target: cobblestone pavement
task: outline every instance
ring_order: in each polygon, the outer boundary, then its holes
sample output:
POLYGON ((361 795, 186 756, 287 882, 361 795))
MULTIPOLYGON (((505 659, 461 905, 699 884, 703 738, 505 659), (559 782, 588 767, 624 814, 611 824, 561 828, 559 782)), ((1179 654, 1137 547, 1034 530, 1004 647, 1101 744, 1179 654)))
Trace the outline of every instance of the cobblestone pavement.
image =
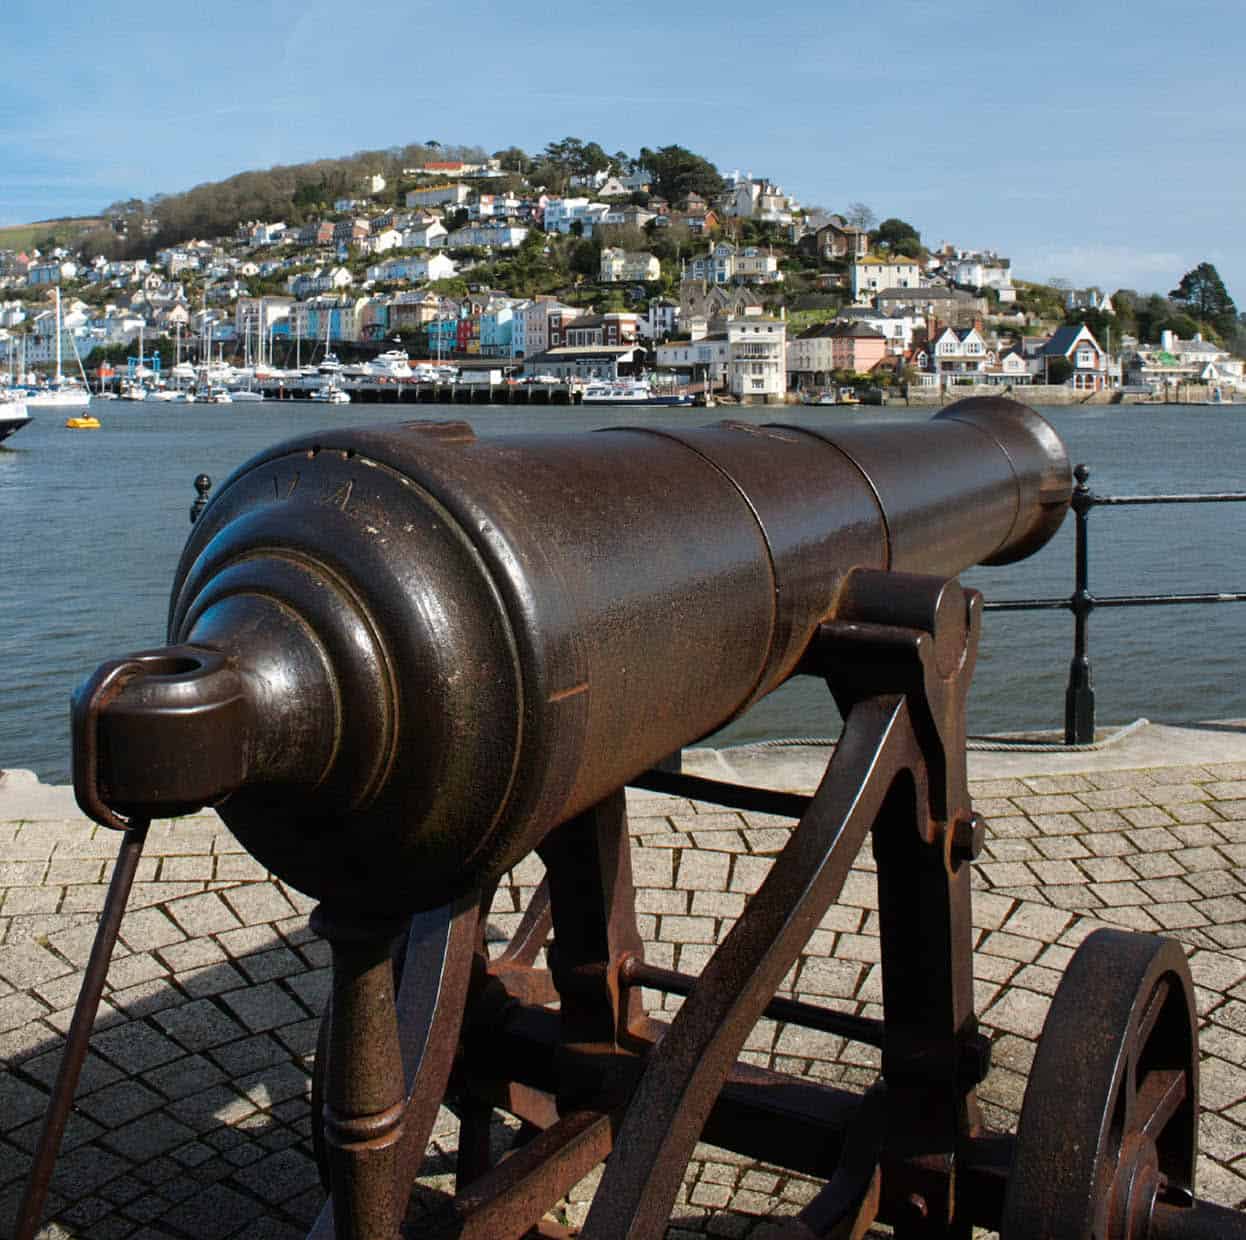
MULTIPOLYGON (((299 1237, 322 1204, 309 1138, 308 1074, 328 982, 327 947, 307 930, 308 900, 268 877, 212 816, 154 825, 136 882, 53 1188, 45 1237, 299 1237)), ((976 998, 996 1063, 980 1094, 991 1126, 1013 1126, 1049 999, 1075 946, 1103 923, 1173 935, 1186 946, 1196 986, 1202 1053, 1199 1194, 1226 1205, 1246 1203, 1246 763, 976 780, 974 801, 992 823, 987 849, 975 868, 976 998)), ((0 1234, 11 1234, 12 1219, 106 888, 119 837, 85 822, 61 797, 47 795, 24 817, 0 821, 0 1124, 0 1234)), ((639 918, 649 961, 696 972, 759 884, 790 831, 791 821, 637 793, 630 797, 639 918)), ((788 980, 789 991, 814 1003, 881 1016, 876 900, 868 848, 788 980)), ((818 1186, 803 1178, 702 1146, 689 1170, 667 1237, 748 1235, 761 1219, 797 1211, 818 1186)), ((745 1058, 780 1070, 864 1087, 876 1075, 876 1050, 763 1020, 749 1038, 745 1058)), ((535 860, 520 866, 500 894, 490 922, 501 939, 541 876, 535 860)), ((430 1186, 449 1181, 456 1122, 443 1110, 426 1167, 430 1186)), ((592 1176, 572 1193, 563 1214, 573 1226, 586 1215, 592 1176)), ((652 1006, 673 1009, 678 1000, 653 995, 652 1006)))

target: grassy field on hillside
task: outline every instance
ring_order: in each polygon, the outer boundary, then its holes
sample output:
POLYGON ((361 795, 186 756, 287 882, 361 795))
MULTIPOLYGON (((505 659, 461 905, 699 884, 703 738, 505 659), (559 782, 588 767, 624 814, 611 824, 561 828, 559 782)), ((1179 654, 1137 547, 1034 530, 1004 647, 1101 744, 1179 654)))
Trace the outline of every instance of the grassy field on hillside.
POLYGON ((70 249, 74 240, 100 226, 104 221, 99 218, 69 218, 43 221, 28 224, 0 227, 0 249, 26 251, 51 235, 55 235, 60 244, 70 249))

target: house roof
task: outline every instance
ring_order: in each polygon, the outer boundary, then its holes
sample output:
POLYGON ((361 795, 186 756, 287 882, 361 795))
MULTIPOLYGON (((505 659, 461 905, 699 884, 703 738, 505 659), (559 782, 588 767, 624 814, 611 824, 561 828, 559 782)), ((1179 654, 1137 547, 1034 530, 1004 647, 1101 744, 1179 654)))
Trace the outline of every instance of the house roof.
POLYGON ((1093 343, 1098 347, 1092 335, 1083 323, 1059 327, 1040 352, 1040 356, 1065 356, 1072 350, 1080 336, 1085 332, 1093 343))

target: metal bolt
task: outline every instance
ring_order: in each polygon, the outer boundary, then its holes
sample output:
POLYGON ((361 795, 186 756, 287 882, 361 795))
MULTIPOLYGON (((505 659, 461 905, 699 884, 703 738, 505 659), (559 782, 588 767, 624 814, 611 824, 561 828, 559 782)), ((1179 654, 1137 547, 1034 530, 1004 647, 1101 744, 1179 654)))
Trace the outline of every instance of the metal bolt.
POLYGON ((969 817, 956 820, 951 829, 950 852, 951 859, 956 864, 975 861, 981 853, 985 843, 986 821, 980 814, 972 813, 969 817))
POLYGON ((917 1193, 911 1193, 900 1206, 903 1223, 909 1225, 920 1224, 928 1218, 929 1208, 925 1197, 917 1193))

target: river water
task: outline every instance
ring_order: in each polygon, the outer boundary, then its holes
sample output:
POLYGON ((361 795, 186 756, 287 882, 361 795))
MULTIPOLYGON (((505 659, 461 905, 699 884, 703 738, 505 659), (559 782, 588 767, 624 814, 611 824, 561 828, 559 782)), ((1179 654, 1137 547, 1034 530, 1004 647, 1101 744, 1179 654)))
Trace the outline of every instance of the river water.
MULTIPOLYGON (((71 689, 105 658, 163 643, 168 591, 188 526, 193 476, 204 471, 219 482, 251 455, 278 440, 325 426, 361 425, 410 419, 413 406, 322 407, 301 401, 267 405, 179 406, 96 402, 102 430, 70 431, 49 411, 0 447, 0 767, 31 767, 46 781, 65 782, 69 775, 68 701, 71 689)), ((1142 716, 1170 723, 1246 716, 1246 604, 1103 610, 1091 618, 1091 645, 1100 724, 1121 724, 1142 716)), ((1104 495, 1246 490, 1246 419, 1231 408, 1159 406, 1043 409, 1066 442, 1072 460, 1092 467, 1091 487, 1104 495)), ((1246 528, 1246 503, 1098 509, 1091 516, 1091 588, 1101 596, 1138 593, 1246 591, 1241 545, 1246 528)), ((1067 612, 988 614, 970 710, 970 729, 979 733, 1060 727, 1073 624, 1067 612)), ((713 420, 705 411, 595 410, 421 405, 420 418, 469 418, 478 434, 587 429, 610 424, 663 425, 713 420)), ((723 744, 784 736, 834 736, 840 723, 823 685, 801 679, 784 687, 715 739, 723 744)), ((961 578, 992 599, 1067 596, 1073 587, 1072 520, 1045 550, 1018 565, 969 571, 961 578)), ((795 408, 731 411, 731 417, 826 426, 880 420, 926 420, 930 410, 795 408)))

